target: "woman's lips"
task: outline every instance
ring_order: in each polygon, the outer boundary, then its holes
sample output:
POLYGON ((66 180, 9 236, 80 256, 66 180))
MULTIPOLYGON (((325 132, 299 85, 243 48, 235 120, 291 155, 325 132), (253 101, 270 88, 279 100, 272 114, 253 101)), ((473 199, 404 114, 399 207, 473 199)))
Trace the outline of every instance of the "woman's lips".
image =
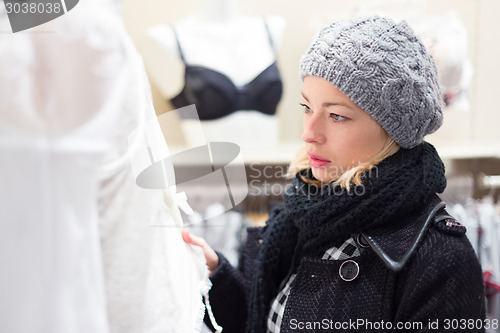
POLYGON ((310 152, 306 153, 309 155, 309 163, 312 167, 317 168, 323 167, 331 163, 331 161, 324 158, 319 155, 310 152))

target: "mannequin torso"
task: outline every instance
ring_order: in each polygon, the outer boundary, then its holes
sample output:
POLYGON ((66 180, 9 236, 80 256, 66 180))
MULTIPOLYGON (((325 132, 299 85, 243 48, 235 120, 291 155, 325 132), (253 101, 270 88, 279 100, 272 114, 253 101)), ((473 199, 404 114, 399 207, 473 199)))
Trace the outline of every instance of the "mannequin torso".
MULTIPOLYGON (((150 66, 151 77, 165 98, 170 99, 181 91, 184 85, 185 67, 177 43, 178 39, 186 65, 199 66, 224 74, 237 87, 245 86, 276 61, 275 48, 279 46, 285 25, 284 20, 280 17, 238 17, 228 4, 235 5, 233 0, 203 0, 196 15, 177 22, 174 27, 167 25, 158 25, 148 29, 148 40, 145 51, 145 57, 150 66), (208 3, 217 4, 221 10, 208 6, 208 3)), ((200 142, 195 136, 204 135, 208 141, 229 141, 239 144, 243 151, 256 150, 277 144, 279 136, 279 123, 277 117, 253 110, 242 110, 214 120, 202 121, 203 134, 192 130, 197 125, 197 120, 182 120, 181 124, 188 146, 190 142, 200 142)))

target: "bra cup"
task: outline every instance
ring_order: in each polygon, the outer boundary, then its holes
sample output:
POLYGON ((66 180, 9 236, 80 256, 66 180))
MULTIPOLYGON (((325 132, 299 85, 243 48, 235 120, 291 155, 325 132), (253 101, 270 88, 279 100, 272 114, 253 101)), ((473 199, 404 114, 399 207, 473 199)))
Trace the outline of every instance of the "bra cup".
POLYGON ((230 80, 224 75, 218 72, 202 67, 190 67, 186 79, 186 87, 190 87, 190 97, 191 104, 195 104, 201 120, 211 120, 223 117, 233 112, 235 106, 237 102, 238 94, 238 90, 230 80))
POLYGON ((199 94, 199 98, 200 102, 196 104, 199 115, 201 120, 212 120, 216 119, 221 118, 233 112, 233 106, 235 102, 234 94, 231 99, 224 96, 227 95, 215 87, 205 88, 205 90, 199 94))
POLYGON ((280 73, 277 66, 276 62, 274 62, 246 86, 247 90, 252 96, 251 100, 253 101, 252 105, 252 109, 256 110, 269 115, 274 115, 278 104, 281 98, 283 91, 283 86, 280 73))
MULTIPOLYGON (((175 29, 173 29, 181 59, 185 65, 185 84, 183 90, 175 97, 171 101, 175 107, 180 108, 188 105, 195 104, 197 109, 200 120, 210 120, 224 117, 234 112, 242 110, 253 110, 271 115, 275 114, 277 106, 282 95, 283 89, 281 76, 279 70, 275 61, 265 69, 251 81, 247 84, 241 87, 237 87, 231 79, 226 75, 209 68, 201 66, 187 64, 179 38, 175 29)), ((264 23, 269 39, 270 48, 274 51, 274 43, 266 21, 264 19, 264 23)))
POLYGON ((280 82, 282 81, 280 73, 276 62, 274 62, 270 65, 257 76, 250 82, 246 85, 247 88, 252 89, 254 88, 252 87, 257 87, 265 85, 268 82, 278 81, 280 82))
POLYGON ((277 80, 273 82, 268 84, 265 91, 265 94, 260 94, 259 98, 255 100, 255 105, 254 109, 266 114, 270 115, 274 115, 276 113, 276 109, 281 97, 283 90, 283 86, 281 81, 277 80))
POLYGON ((181 93, 171 100, 172 104, 177 108, 183 107, 188 105, 195 104, 199 115, 199 120, 211 120, 218 119, 240 110, 254 110, 271 115, 275 114, 277 105, 282 95, 283 88, 280 74, 275 61, 250 82, 244 86, 239 88, 224 74, 205 67, 187 65, 185 75, 185 85, 181 93))

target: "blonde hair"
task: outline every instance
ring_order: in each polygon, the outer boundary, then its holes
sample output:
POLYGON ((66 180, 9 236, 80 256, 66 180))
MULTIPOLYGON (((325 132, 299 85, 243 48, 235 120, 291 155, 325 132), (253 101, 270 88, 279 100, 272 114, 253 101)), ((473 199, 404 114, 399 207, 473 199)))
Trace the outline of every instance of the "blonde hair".
MULTIPOLYGON (((332 181, 335 185, 339 185, 349 191, 352 184, 353 185, 361 185, 361 179, 364 173, 370 171, 375 166, 383 160, 397 152, 400 148, 398 144, 393 139, 388 136, 388 139, 383 149, 369 160, 351 168, 346 171, 338 178, 332 181)), ((293 177, 297 172, 311 168, 308 161, 307 146, 305 143, 299 150, 294 161, 292 161, 289 167, 287 177, 293 177)), ((306 182, 318 185, 323 185, 321 181, 310 180, 301 176, 306 182)))

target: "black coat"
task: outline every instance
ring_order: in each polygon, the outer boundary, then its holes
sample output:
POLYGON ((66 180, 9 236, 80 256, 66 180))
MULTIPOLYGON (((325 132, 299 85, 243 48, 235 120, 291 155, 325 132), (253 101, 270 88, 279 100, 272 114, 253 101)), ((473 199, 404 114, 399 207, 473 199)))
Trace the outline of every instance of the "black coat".
MULTIPOLYGON (((433 217, 429 215, 439 201, 434 200, 419 214, 393 224, 391 228, 380 229, 360 238, 361 245, 368 246, 359 257, 354 258, 360 268, 355 280, 346 281, 340 277, 342 261, 305 257, 300 262, 295 280, 287 302, 280 332, 363 332, 376 331, 381 332, 396 331, 397 325, 407 325, 400 331, 417 332, 484 332, 485 302, 481 268, 463 227, 441 208, 433 217)), ((251 275, 253 261, 261 245, 261 228, 250 228, 249 232, 242 271, 232 267, 221 254, 219 267, 211 277, 213 285, 210 295, 210 301, 217 321, 224 329, 224 333, 241 333, 245 331, 249 293, 249 279, 251 275)))

